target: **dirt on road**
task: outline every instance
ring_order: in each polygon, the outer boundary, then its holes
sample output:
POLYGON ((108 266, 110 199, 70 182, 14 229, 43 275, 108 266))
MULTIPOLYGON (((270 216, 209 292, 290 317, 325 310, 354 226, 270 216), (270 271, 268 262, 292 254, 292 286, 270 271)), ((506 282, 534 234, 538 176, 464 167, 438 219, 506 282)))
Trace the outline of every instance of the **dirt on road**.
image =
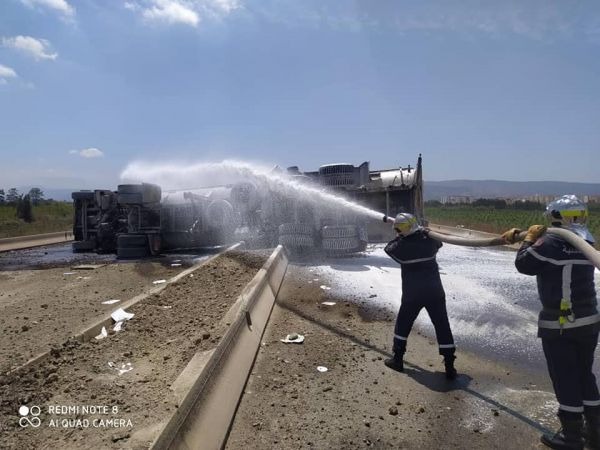
MULTIPOLYGON (((228 252, 207 263, 194 272, 128 309, 134 316, 119 333, 111 333, 106 338, 83 343, 72 340, 52 349, 50 361, 9 376, 0 376, 0 409, 2 433, 0 447, 5 448, 93 449, 116 448, 147 448, 179 404, 170 387, 196 352, 214 348, 228 326, 222 319, 242 290, 266 261, 269 252, 228 252), (30 424, 38 417, 42 423, 38 428, 30 424), (30 410, 18 412, 22 405, 27 405, 30 410)), ((105 291, 99 290, 96 299, 111 297, 105 291)))
POLYGON ((326 281, 315 279, 315 273, 307 267, 290 266, 228 439, 227 448, 231 450, 276 448, 285 449, 421 448, 426 449, 506 449, 543 448, 539 441, 540 432, 556 427, 554 398, 548 381, 518 368, 504 365, 461 351, 459 342, 457 365, 460 375, 456 381, 447 381, 443 374, 443 365, 435 342, 413 330, 409 339, 405 373, 394 372, 384 366, 383 360, 390 355, 394 314, 368 307, 369 299, 339 297, 327 290, 326 281), (279 341, 291 332, 305 335, 304 344, 285 344, 279 341), (322 302, 336 302, 328 306, 322 302))
POLYGON ((173 267, 156 262, 139 261, 141 262, 104 264, 94 270, 75 270, 69 265, 64 267, 41 270, 26 270, 0 271, 0 334, 2 338, 0 342, 0 374, 21 365, 33 357, 64 341, 101 317, 117 309, 120 303, 154 287, 153 281, 172 277, 181 271, 182 267, 173 267), (110 300, 120 300, 109 305, 101 303, 110 300))

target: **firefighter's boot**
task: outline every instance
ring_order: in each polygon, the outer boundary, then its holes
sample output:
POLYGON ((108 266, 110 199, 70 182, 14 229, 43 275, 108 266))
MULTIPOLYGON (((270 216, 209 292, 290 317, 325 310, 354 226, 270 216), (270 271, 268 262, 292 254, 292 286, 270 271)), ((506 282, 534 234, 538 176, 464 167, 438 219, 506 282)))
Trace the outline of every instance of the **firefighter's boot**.
POLYGON ((403 353, 394 353, 394 355, 390 358, 384 360, 384 364, 388 367, 394 370, 399 372, 403 372, 404 371, 403 360, 403 353))
POLYGON ((552 449, 563 450, 583 450, 584 446, 583 431, 583 421, 581 417, 564 417, 559 414, 559 418, 562 427, 558 432, 553 435, 543 435, 541 438, 541 442, 552 449))
POLYGON ((588 408, 586 406, 584 414, 585 421, 584 430, 583 435, 584 433, 585 442, 588 447, 593 450, 600 450, 600 407, 588 408))
POLYGON ((454 360, 457 358, 453 355, 446 355, 444 357, 445 373, 446 379, 450 380, 454 380, 457 376, 457 372, 454 366, 454 360))

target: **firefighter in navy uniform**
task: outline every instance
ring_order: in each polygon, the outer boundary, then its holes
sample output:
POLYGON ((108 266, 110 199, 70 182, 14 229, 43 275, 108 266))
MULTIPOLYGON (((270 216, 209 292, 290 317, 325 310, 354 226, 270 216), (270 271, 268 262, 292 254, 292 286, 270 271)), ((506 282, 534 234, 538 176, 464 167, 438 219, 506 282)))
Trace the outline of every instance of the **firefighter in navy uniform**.
MULTIPOLYGON (((537 276, 538 293, 543 307, 539 315, 538 330, 556 396, 559 403, 558 415, 562 428, 554 435, 543 435, 540 440, 552 449, 582 449, 585 441, 592 449, 600 449, 600 397, 593 370, 594 352, 597 346, 600 324, 594 282, 594 267, 581 252, 558 236, 545 233, 546 227, 542 225, 534 225, 529 228, 526 237, 517 254, 515 265, 520 273, 537 276)), ((546 214, 553 226, 571 230, 590 243, 594 244, 594 239, 585 226, 588 213, 586 205, 573 195, 566 195, 548 204, 546 214)), ((502 235, 506 241, 512 243, 520 230, 512 229, 502 235)))
POLYGON ((426 230, 421 227, 413 215, 406 213, 401 213, 396 216, 393 226, 397 234, 396 238, 387 244, 385 251, 389 256, 401 265, 402 277, 402 293, 401 306, 396 319, 393 343, 393 357, 384 361, 385 365, 397 371, 403 372, 403 357, 406 350, 407 339, 413 324, 422 308, 426 309, 434 326, 439 346, 439 353, 444 356, 446 378, 454 379, 457 373, 454 367, 455 354, 455 346, 447 314, 444 289, 441 282, 438 265, 436 261, 436 254, 443 243, 429 237, 426 230))

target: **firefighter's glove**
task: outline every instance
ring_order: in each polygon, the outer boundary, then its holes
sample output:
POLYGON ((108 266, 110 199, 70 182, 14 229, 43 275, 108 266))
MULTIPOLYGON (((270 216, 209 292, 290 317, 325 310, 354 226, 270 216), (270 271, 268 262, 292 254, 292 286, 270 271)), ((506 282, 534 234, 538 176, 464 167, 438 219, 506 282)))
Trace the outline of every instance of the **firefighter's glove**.
POLYGON ((538 239, 546 232, 547 228, 546 226, 542 225, 534 225, 530 226, 527 232, 526 236, 524 240, 526 242, 534 243, 538 239))
POLYGON ((512 228, 501 235, 505 242, 509 244, 514 244, 518 239, 518 235, 523 231, 517 228, 512 228))

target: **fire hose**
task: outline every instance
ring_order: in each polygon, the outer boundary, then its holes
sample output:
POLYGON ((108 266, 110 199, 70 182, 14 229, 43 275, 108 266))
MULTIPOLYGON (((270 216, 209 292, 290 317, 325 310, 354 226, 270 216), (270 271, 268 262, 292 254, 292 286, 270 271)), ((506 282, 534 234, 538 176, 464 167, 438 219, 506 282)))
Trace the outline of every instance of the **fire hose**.
MULTIPOLYGON (((600 253, 591 245, 586 241, 574 233, 565 229, 555 227, 551 227, 546 230, 546 233, 555 235, 560 237, 582 252, 587 259, 591 262, 600 270, 600 253)), ((507 245, 507 243, 502 237, 484 238, 468 238, 460 237, 449 234, 441 233, 429 230, 428 235, 433 238, 443 242, 455 245, 475 247, 481 247, 507 245)), ((515 241, 522 241, 525 237, 527 233, 524 231, 515 236, 515 241)), ((383 222, 393 222, 393 218, 384 216, 383 222)))

